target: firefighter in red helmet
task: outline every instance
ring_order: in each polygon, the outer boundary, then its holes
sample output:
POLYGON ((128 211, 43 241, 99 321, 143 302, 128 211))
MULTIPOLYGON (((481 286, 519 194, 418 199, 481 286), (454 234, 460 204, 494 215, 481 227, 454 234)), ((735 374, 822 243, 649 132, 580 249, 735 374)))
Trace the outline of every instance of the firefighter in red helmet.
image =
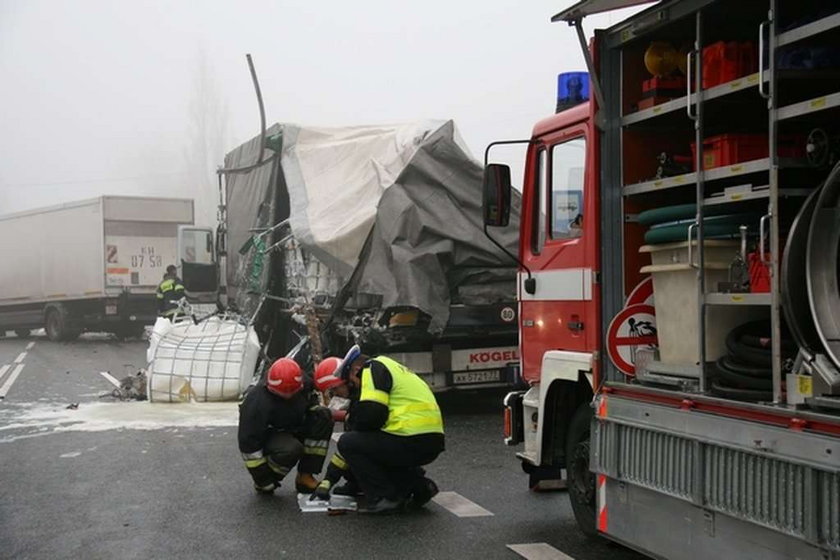
MULTIPOLYGON (((339 452, 335 451, 331 458, 324 476, 313 495, 317 499, 328 501, 331 493, 348 496, 358 496, 360 490, 346 462, 339 452), (345 485, 335 486, 342 478, 346 480, 345 485)), ((318 364, 315 370, 314 380, 316 389, 322 392, 327 399, 331 399, 336 389, 346 384, 338 375, 342 360, 337 357, 326 357, 318 364)), ((345 432, 352 430, 352 416, 348 410, 335 410, 332 416, 339 420, 343 420, 345 432)), ((354 401, 350 398, 350 411, 354 401)))
POLYGON ((311 494, 316 488, 318 483, 314 476, 321 471, 325 460, 333 427, 332 413, 327 409, 317 405, 316 396, 298 364, 290 358, 280 358, 273 363, 266 375, 264 380, 248 391, 241 405, 238 432, 239 447, 246 466, 253 479, 256 492, 271 494, 285 477, 297 464, 296 491, 311 494))

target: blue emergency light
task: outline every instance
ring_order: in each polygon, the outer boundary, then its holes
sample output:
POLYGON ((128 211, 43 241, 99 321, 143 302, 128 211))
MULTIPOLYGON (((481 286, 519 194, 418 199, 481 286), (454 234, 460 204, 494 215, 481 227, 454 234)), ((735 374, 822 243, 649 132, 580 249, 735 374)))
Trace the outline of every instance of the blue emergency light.
POLYGON ((589 77, 587 72, 566 72, 558 75, 557 84, 557 102, 556 111, 557 113, 585 102, 589 100, 590 90, 590 86, 589 77))

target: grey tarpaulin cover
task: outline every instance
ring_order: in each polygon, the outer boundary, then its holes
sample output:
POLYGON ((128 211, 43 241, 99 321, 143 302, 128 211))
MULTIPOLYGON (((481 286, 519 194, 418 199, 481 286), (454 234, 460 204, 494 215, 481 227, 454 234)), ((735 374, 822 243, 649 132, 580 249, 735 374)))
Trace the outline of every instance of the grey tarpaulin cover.
MULTIPOLYGON (((288 124, 273 126, 270 133, 282 134, 282 156, 258 170, 228 178, 227 204, 230 256, 249 238, 248 229, 272 224, 289 216, 292 232, 300 245, 346 280, 353 277, 354 293, 381 297, 382 307, 413 306, 432 316, 430 331, 440 331, 446 324, 451 303, 481 304, 515 299, 515 263, 484 235, 481 207, 482 168, 465 149, 452 121, 424 121, 406 124, 333 128, 311 128, 288 124)), ((491 229, 491 234, 512 253, 518 252, 519 198, 515 192, 510 226, 491 229)), ((225 167, 253 163, 257 158, 260 139, 253 139, 228 155, 225 167)), ((229 291, 242 287, 241 264, 228 262, 229 291)))

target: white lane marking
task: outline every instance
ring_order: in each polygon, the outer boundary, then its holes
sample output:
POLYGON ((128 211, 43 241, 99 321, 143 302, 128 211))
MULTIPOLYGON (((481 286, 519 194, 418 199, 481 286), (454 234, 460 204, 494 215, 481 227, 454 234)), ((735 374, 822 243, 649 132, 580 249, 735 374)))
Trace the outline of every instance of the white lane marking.
POLYGON ((23 368, 25 364, 18 364, 13 371, 2 387, 0 387, 0 399, 4 399, 10 389, 12 385, 16 380, 23 368))
POLYGON ((77 457, 81 455, 81 452, 76 451, 78 452, 70 452, 62 454, 58 457, 63 458, 70 458, 77 457))
POLYGON ((2 365, 4 366, 0 367, 0 380, 3 377, 10 367, 10 365, 2 365))
POLYGON ((558 550, 546 543, 532 543, 528 544, 519 544, 507 545, 507 547, 521 556, 529 560, 574 560, 572 557, 558 550))
POLYGON ((116 387, 119 388, 121 383, 108 372, 103 371, 99 371, 100 375, 102 376, 108 381, 116 387))
POLYGON ((26 350, 30 350, 33 346, 34 348, 35 343, 34 341, 30 341, 25 348, 26 350))
POLYGON ((443 507, 458 517, 468 517, 493 516, 494 514, 457 493, 448 491, 438 493, 433 499, 437 504, 443 507))
POLYGON ((19 364, 25 359, 27 353, 25 352, 21 352, 14 361, 14 363, 19 364))

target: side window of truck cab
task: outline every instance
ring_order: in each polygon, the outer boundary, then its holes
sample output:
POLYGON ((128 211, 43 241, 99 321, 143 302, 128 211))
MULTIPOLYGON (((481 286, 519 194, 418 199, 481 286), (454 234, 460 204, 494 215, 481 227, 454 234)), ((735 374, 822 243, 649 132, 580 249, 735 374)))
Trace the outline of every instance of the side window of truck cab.
POLYGON ((535 197, 539 202, 533 206, 533 213, 535 214, 531 222, 533 230, 531 233, 531 249, 533 254, 537 255, 541 252, 546 240, 547 192, 548 184, 547 177, 548 159, 546 149, 540 148, 536 159, 537 165, 534 189, 535 197))
POLYGON ((584 174, 585 166, 586 142, 584 137, 578 137, 552 146, 550 159, 551 171, 549 218, 549 234, 551 239, 569 239, 582 236, 583 228, 584 174))

